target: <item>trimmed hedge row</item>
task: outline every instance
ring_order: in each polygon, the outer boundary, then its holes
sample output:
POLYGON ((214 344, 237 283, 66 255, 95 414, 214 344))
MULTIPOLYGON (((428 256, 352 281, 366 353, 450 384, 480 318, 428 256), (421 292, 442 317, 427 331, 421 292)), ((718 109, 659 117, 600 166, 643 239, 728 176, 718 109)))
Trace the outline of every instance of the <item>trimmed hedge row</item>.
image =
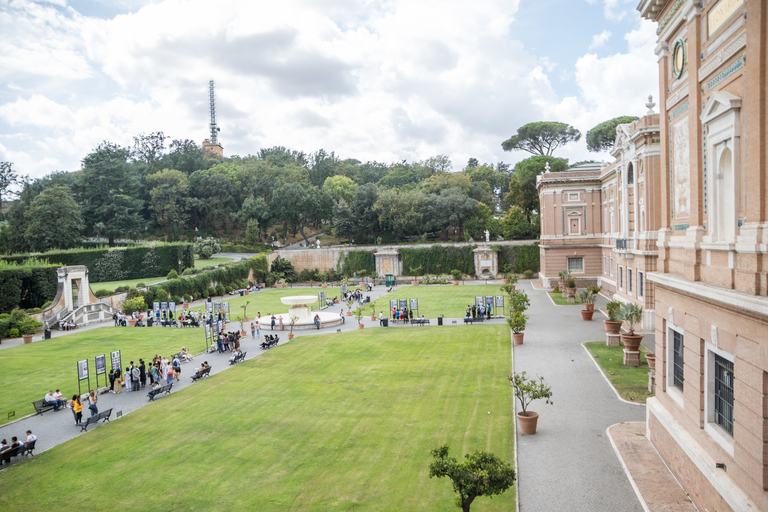
POLYGON ((540 269, 540 256, 539 243, 529 245, 511 245, 495 246, 498 250, 499 264, 499 269, 503 269, 508 264, 516 273, 523 273, 527 270, 531 270, 538 273, 540 269))
POLYGON ((337 272, 349 277, 364 272, 368 275, 372 275, 375 271, 375 259, 374 252, 370 251, 354 250, 345 255, 341 253, 337 267, 337 272))
POLYGON ((403 266, 403 275, 410 275, 439 274, 448 273, 457 268, 464 274, 475 274, 473 249, 477 246, 467 246, 459 247, 435 245, 429 248, 402 248, 398 250, 403 266))
POLYGON ((269 267, 266 255, 262 254, 212 271, 202 273, 189 278, 183 278, 175 279, 150 287, 145 296, 147 303, 151 305, 159 291, 161 296, 169 295, 176 296, 192 295, 196 298, 205 297, 211 287, 218 286, 225 287, 242 280, 247 279, 250 270, 253 270, 254 278, 257 282, 265 282, 269 271, 269 267), (162 290, 166 293, 160 292, 162 290))
POLYGON ((0 270, 0 313, 9 313, 16 308, 27 309, 40 307, 46 302, 52 300, 55 296, 57 288, 56 264, 51 266, 13 268, 0 270))
POLYGON ((90 249, 79 249, 63 251, 54 251, 37 254, 27 254, 3 256, 3 260, 21 263, 31 257, 44 258, 53 264, 62 265, 84 265, 88 267, 89 273, 89 281, 93 283, 134 279, 148 277, 165 276, 171 270, 179 270, 179 259, 183 269, 194 266, 194 245, 187 243, 172 243, 110 249, 106 247, 90 249))

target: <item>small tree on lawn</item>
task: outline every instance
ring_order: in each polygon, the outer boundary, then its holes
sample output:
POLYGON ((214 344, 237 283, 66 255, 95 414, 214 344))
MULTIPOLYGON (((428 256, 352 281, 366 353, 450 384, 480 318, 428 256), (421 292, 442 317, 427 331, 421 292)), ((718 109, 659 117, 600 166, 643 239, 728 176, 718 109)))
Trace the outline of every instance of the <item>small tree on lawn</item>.
POLYGON ((449 447, 445 445, 429 452, 435 459, 429 464, 430 478, 435 477, 441 478, 447 476, 452 480, 454 489, 456 493, 456 505, 461 508, 463 512, 469 512, 471 503, 479 496, 492 496, 501 494, 513 485, 516 477, 515 472, 511 465, 507 462, 490 453, 479 451, 465 455, 463 462, 449 456, 449 447))
POLYGON ((545 399, 547 404, 552 404, 552 393, 550 385, 545 382, 543 377, 538 377, 538 380, 534 379, 527 379, 526 372, 520 373, 511 373, 508 377, 512 384, 515 396, 518 400, 521 406, 523 416, 528 416, 527 409, 531 402, 538 399, 545 399))

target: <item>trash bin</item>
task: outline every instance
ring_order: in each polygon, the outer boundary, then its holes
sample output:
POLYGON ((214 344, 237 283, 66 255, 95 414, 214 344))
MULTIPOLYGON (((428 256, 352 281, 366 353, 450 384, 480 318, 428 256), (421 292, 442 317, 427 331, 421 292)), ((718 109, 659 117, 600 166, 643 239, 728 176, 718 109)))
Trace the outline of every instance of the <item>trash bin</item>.
POLYGON ((388 327, 388 318, 384 318, 383 321, 383 327, 388 327))
POLYGON ((437 324, 438 326, 442 326, 443 324, 443 317, 438 317, 437 320, 437 324))
POLYGON ((44 332, 44 339, 46 340, 51 339, 51 330, 49 329, 45 329, 44 332))
POLYGON ((244 290, 240 290, 239 293, 239 294, 241 297, 244 296, 244 290))

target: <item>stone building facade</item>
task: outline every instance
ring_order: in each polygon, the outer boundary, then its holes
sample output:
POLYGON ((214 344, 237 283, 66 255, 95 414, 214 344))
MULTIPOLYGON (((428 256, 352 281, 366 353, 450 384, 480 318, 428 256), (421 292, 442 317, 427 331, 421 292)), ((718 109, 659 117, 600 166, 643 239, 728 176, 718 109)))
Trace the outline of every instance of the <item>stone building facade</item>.
POLYGON ((761 0, 642 0, 637 8, 643 17, 658 23, 658 58, 661 100, 660 130, 661 134, 660 185, 656 270, 646 276, 655 289, 655 322, 657 366, 655 397, 647 401, 648 437, 700 510, 721 511, 768 510, 768 251, 768 119, 766 115, 768 52, 768 2, 761 0))
POLYGON ((568 269, 580 288, 596 284, 606 293, 621 301, 639 303, 645 309, 644 328, 652 328, 655 317, 653 285, 647 280, 648 273, 656 270, 657 249, 656 240, 661 223, 660 210, 657 203, 661 194, 659 115, 652 112, 653 104, 649 100, 647 114, 635 122, 618 126, 612 156, 616 159, 610 165, 584 164, 559 173, 546 172, 538 177, 537 185, 540 199, 541 229, 540 256, 541 266, 540 279, 544 286, 555 286, 560 271, 568 269))

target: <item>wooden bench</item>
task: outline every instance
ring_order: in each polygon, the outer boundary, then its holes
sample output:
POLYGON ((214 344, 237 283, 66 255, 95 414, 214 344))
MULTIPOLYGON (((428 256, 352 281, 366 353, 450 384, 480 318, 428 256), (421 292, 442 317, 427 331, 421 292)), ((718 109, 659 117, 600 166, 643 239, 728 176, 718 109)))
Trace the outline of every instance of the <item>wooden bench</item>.
POLYGON ((109 409, 87 418, 86 421, 81 423, 81 432, 86 431, 89 425, 98 423, 100 420, 104 423, 108 422, 112 412, 112 408, 109 409))
POLYGON ((230 365, 234 365, 245 360, 245 359, 247 352, 242 352, 241 354, 234 359, 234 361, 230 362, 230 365))
POLYGON ((149 401, 153 401, 158 395, 165 394, 170 394, 173 383, 167 384, 159 387, 152 390, 148 393, 149 401))
POLYGON ((484 320, 484 317, 479 316, 475 318, 470 317, 466 317, 464 318, 464 322, 465 324, 470 323, 470 324, 480 322, 481 324, 484 320))
POLYGON ((43 413, 54 409, 54 405, 46 402, 43 398, 32 402, 33 406, 36 411, 36 414, 42 415, 43 413))
POLYGON ((191 377, 193 382, 195 382, 200 379, 209 375, 211 370, 211 366, 207 366, 204 370, 199 370, 191 377))
POLYGON ((410 321, 411 325, 428 325, 430 324, 430 320, 428 319, 415 318, 410 321))

